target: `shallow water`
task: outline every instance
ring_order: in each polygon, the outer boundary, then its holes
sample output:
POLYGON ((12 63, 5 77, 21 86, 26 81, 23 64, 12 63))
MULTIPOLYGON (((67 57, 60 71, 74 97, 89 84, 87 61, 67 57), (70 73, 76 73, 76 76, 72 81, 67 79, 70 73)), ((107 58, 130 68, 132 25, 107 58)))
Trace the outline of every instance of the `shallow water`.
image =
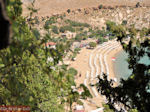
POLYGON ((114 69, 116 77, 119 82, 120 78, 127 79, 130 75, 132 72, 132 71, 128 69, 128 64, 126 60, 128 58, 128 54, 123 51, 119 52, 116 56, 116 61, 114 63, 114 69))
MULTIPOLYGON (((128 69, 128 62, 126 61, 128 57, 128 54, 126 52, 123 51, 119 52, 116 56, 116 61, 114 63, 114 69, 117 80, 120 81, 120 78, 126 79, 131 75, 132 71, 133 70, 128 69)), ((150 64, 150 60, 149 60, 148 56, 144 56, 140 61, 140 63, 145 63, 143 64, 149 65, 150 64)))

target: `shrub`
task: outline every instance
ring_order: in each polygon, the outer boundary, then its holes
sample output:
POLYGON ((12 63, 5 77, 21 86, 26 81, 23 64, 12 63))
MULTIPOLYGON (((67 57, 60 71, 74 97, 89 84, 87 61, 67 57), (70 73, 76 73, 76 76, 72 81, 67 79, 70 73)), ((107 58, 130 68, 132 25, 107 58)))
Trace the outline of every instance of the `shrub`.
POLYGON ((33 33, 37 39, 40 39, 40 34, 38 30, 38 29, 35 28, 33 29, 32 30, 33 33))
POLYGON ((52 30, 55 34, 58 34, 59 33, 58 30, 57 26, 54 26, 53 25, 52 30))
POLYGON ((89 45, 91 48, 95 48, 97 44, 94 42, 90 42, 89 45))
POLYGON ((92 98, 92 96, 89 90, 84 84, 80 84, 80 87, 83 88, 84 92, 83 91, 81 95, 83 99, 86 99, 88 97, 92 98))
POLYGON ((49 24, 50 26, 48 19, 45 23, 44 27, 45 29, 49 29, 49 24))
POLYGON ((112 40, 116 37, 114 36, 110 36, 109 39, 112 40))
POLYGON ((63 26, 61 27, 60 28, 60 32, 65 33, 63 32, 67 31, 75 32, 75 29, 70 26, 63 26))
POLYGON ((82 101, 78 100, 77 103, 77 104, 82 105, 83 105, 82 101))
POLYGON ((122 23, 122 25, 127 25, 127 20, 123 20, 122 23))
POLYGON ((78 48, 75 48, 74 51, 76 53, 80 53, 78 52, 82 49, 78 48))
POLYGON ((76 35, 75 40, 81 42, 82 38, 80 35, 76 35))
POLYGON ((66 11, 69 13, 72 11, 69 9, 66 11))
POLYGON ((74 75, 74 76, 77 75, 78 71, 77 73, 77 70, 71 67, 70 69, 69 67, 68 73, 74 75))
POLYGON ((74 21, 67 19, 69 20, 64 21, 74 27, 83 27, 81 26, 85 27, 89 27, 90 25, 86 23, 83 23, 74 21))
POLYGON ((141 6, 139 1, 138 3, 137 1, 136 8, 137 8, 141 6))
POLYGON ((111 21, 107 21, 106 23, 106 27, 108 28, 105 28, 109 31, 111 31, 115 28, 116 24, 116 23, 111 21))
POLYGON ((98 6, 99 9, 102 9, 103 7, 102 3, 101 5, 98 6))
POLYGON ((65 28, 64 27, 60 27, 59 31, 63 33, 65 32, 65 28))
POLYGON ((98 44, 102 44, 103 43, 103 39, 104 38, 100 37, 98 39, 98 44))

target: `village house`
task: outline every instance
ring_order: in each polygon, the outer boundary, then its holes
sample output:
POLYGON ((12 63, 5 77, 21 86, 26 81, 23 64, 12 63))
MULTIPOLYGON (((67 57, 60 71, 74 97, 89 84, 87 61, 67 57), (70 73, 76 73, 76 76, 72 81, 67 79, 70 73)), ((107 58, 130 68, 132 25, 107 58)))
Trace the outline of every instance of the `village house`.
POLYGON ((45 45, 44 43, 45 47, 50 48, 54 48, 55 50, 56 46, 56 43, 54 42, 47 42, 45 45))

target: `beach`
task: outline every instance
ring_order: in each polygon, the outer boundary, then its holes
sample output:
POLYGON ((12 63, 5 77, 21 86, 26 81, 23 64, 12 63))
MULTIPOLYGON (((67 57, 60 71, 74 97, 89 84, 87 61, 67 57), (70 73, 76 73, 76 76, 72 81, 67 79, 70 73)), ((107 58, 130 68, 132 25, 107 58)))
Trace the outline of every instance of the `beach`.
MULTIPOLYGON (((70 67, 74 67, 78 72, 78 74, 75 79, 76 85, 78 86, 83 83, 88 87, 93 97, 93 98, 89 100, 93 103, 91 103, 87 101, 83 101, 84 103, 85 109, 89 111, 92 110, 96 109, 98 105, 99 106, 102 107, 102 105, 105 101, 106 99, 98 93, 95 87, 92 87, 88 85, 92 83, 94 83, 94 85, 97 81, 96 77, 99 75, 102 75, 102 72, 106 73, 108 75, 108 79, 112 79, 116 78, 114 70, 114 66, 115 60, 113 59, 122 49, 121 44, 116 41, 110 41, 100 45, 99 45, 94 49, 90 49, 82 48, 80 52, 77 56, 75 61, 71 61, 70 63, 70 67)), ((115 87, 117 84, 118 83, 115 83, 115 87)))

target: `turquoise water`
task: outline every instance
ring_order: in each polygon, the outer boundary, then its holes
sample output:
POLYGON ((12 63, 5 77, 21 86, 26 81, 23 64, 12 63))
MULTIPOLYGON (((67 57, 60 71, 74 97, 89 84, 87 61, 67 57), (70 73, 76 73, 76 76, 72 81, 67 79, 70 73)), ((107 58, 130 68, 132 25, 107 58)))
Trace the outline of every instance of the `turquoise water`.
POLYGON ((119 82, 120 78, 127 79, 130 75, 132 72, 132 71, 128 69, 128 64, 126 60, 128 58, 128 54, 123 51, 122 51, 118 53, 116 57, 116 60, 114 64, 114 68, 116 77, 119 82))
MULTIPOLYGON (((116 77, 119 82, 120 78, 126 79, 131 75, 132 71, 133 70, 128 69, 128 64, 126 60, 127 60, 128 56, 128 54, 123 51, 121 51, 121 52, 117 54, 115 63, 114 64, 114 68, 116 77)), ((140 63, 145 63, 143 64, 149 65, 150 64, 150 60, 149 60, 148 56, 144 56, 140 61, 140 63)))

